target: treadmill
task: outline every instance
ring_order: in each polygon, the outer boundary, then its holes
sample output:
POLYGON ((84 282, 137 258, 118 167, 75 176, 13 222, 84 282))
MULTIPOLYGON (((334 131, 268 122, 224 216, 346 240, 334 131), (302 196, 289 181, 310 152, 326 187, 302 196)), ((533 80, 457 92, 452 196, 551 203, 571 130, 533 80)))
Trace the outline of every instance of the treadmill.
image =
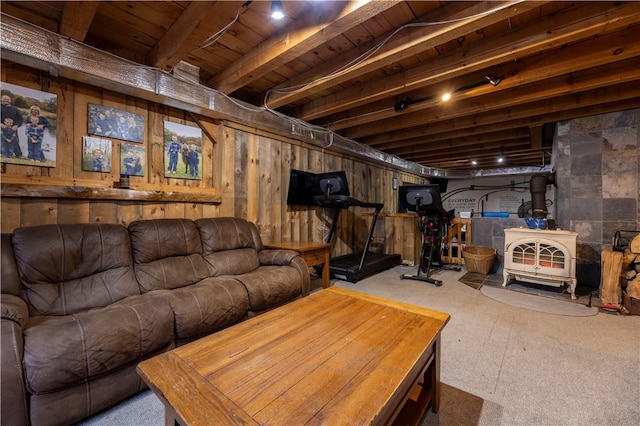
POLYGON ((365 246, 362 251, 331 258, 329 270, 332 277, 354 283, 364 278, 375 274, 381 271, 401 264, 401 254, 386 254, 369 252, 369 248, 372 241, 378 216, 384 205, 383 203, 364 202, 351 197, 349 195, 345 171, 319 175, 319 184, 322 195, 313 196, 314 203, 319 206, 334 209, 333 221, 326 242, 331 244, 337 228, 340 212, 353 206, 374 209, 374 213, 365 246))

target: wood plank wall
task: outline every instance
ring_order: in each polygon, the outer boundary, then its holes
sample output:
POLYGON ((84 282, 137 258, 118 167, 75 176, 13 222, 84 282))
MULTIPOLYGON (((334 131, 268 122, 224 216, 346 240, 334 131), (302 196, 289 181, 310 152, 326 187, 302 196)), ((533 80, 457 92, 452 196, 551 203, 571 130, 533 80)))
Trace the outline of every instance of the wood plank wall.
MULTIPOLYGON (((59 198, 1 197, 1 232, 10 232, 18 227, 38 224, 95 222, 127 224, 135 220, 159 218, 196 218, 229 216, 242 217, 257 224, 263 240, 302 240, 325 241, 334 211, 317 207, 305 208, 286 206, 290 168, 316 172, 346 170, 352 196, 363 201, 384 202, 384 212, 394 212, 397 208, 397 191, 392 190, 392 177, 400 182, 420 182, 420 177, 365 160, 231 122, 216 121, 206 117, 198 117, 175 108, 149 102, 62 78, 2 60, 1 81, 56 94, 58 98, 57 123, 57 155, 55 168, 44 168, 25 165, 3 164, 0 181, 21 182, 25 184, 67 181, 81 181, 85 184, 110 187, 119 180, 119 140, 113 139, 112 173, 100 173, 81 170, 82 137, 87 135, 87 104, 92 103, 143 115, 145 120, 146 176, 130 176, 131 188, 148 190, 205 191, 220 195, 222 203, 92 200, 80 200, 59 198), (168 121, 203 128, 203 160, 202 181, 164 178, 163 121, 168 121)), ((368 229, 367 210, 355 207, 341 213, 333 255, 345 254, 363 248, 368 229)), ((398 240, 401 236, 384 226, 376 231, 386 235, 390 252, 403 246, 398 240)))

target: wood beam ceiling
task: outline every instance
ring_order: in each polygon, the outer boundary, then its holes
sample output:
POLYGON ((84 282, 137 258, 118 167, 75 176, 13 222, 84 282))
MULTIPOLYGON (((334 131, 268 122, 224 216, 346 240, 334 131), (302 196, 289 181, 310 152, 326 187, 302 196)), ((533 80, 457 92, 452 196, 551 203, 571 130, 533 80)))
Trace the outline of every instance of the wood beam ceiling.
POLYGON ((257 107, 276 108, 297 126, 324 135, 327 129, 357 145, 429 167, 469 169, 468 155, 483 152, 482 167, 491 166, 496 149, 514 154, 514 161, 541 163, 547 151, 549 136, 542 134, 545 124, 584 116, 640 107, 640 36, 640 1, 522 1, 518 0, 454 1, 377 1, 311 2, 283 1, 289 17, 278 23, 267 20, 270 2, 222 1, 71 1, 63 2, 2 0, 2 12, 147 67, 152 66, 170 72, 181 60, 200 68, 200 82, 257 107), (453 93, 451 101, 442 104, 439 96, 445 89, 453 93), (497 86, 489 84, 485 77, 490 74, 503 78, 497 86))
MULTIPOLYGON (((500 21, 540 5, 539 1, 505 7, 513 2, 506 1, 496 2, 471 3, 464 9, 455 4, 444 8, 431 18, 434 22, 443 21, 448 22, 438 26, 427 25, 411 27, 388 40, 388 35, 378 41, 380 47, 372 57, 361 57, 365 52, 357 51, 340 56, 340 62, 352 64, 346 72, 334 73, 337 64, 330 63, 321 69, 316 69, 288 82, 286 86, 293 86, 314 81, 294 93, 275 93, 267 99, 269 107, 274 108, 300 100, 315 92, 321 92, 360 77, 379 68, 392 65, 397 62, 427 50, 436 48, 439 44, 500 21), (318 80, 317 75, 330 76, 318 80), (468 16, 473 16, 473 18, 461 19, 468 16)), ((309 121, 321 116, 335 112, 334 96, 330 96, 327 102, 320 100, 308 104, 303 110, 298 118, 309 121)), ((359 102, 368 101, 365 92, 360 92, 364 96, 340 107, 340 111, 346 109, 359 102)), ((380 96, 388 95, 382 87, 380 96)), ((344 95, 344 101, 348 101, 349 97, 344 95)), ((342 95, 338 95, 342 100, 342 95)))
MULTIPOLYGON (((350 88, 305 104, 296 115, 298 118, 309 121, 352 108, 356 106, 408 92, 474 71, 480 71, 510 61, 517 61, 541 50, 550 50, 565 44, 603 35, 603 20, 607 19, 605 26, 607 33, 640 22, 636 7, 625 4, 612 10, 599 3, 590 7, 592 15, 585 17, 585 10, 580 9, 553 16, 536 23, 509 33, 503 37, 487 39, 469 47, 463 47, 434 61, 423 66, 350 88)), ((612 49, 614 56, 618 50, 612 49)), ((273 106, 272 99, 268 103, 273 106)), ((543 68, 538 74, 544 73, 543 68)))
POLYGON ((244 2, 238 1, 195 1, 190 3, 185 10, 174 23, 158 41, 150 52, 149 64, 152 66, 164 69, 168 71, 173 69, 180 61, 185 60, 190 53, 200 47, 212 34, 213 30, 225 27, 230 22, 229 18, 235 15, 244 2))
POLYGON ((394 6, 396 2, 386 0, 370 2, 353 1, 349 2, 340 15, 330 22, 316 22, 315 17, 311 16, 305 19, 293 29, 267 40, 225 69, 218 75, 208 82, 210 86, 225 93, 231 93, 268 73, 273 69, 287 63, 308 51, 314 49, 333 38, 338 34, 358 24, 368 20, 382 12, 394 6))
POLYGON ((59 32, 63 35, 75 40, 83 42, 90 28, 99 5, 99 3, 94 1, 76 1, 74 2, 65 2, 62 11, 59 32))

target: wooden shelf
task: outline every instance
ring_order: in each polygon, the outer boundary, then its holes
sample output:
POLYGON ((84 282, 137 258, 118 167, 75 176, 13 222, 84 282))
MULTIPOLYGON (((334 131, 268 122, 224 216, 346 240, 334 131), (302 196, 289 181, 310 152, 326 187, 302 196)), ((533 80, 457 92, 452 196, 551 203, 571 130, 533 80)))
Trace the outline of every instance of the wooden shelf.
POLYGON ((135 201, 170 202, 187 202, 221 204, 221 198, 219 194, 209 193, 205 191, 214 191, 210 189, 179 191, 181 190, 143 190, 97 187, 66 185, 50 185, 6 183, 2 182, 0 195, 4 197, 25 198, 54 198, 77 199, 135 201))

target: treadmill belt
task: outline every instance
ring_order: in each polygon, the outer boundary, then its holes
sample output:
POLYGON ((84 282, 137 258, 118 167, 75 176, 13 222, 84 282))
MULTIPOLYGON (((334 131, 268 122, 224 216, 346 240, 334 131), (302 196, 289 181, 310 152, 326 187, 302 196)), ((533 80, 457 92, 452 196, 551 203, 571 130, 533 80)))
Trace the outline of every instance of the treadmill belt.
POLYGON ((337 279, 354 282, 377 273, 383 270, 399 265, 401 262, 401 256, 398 254, 387 254, 368 252, 366 256, 361 270, 358 269, 362 256, 362 252, 357 252, 330 259, 330 268, 331 276, 337 279))

